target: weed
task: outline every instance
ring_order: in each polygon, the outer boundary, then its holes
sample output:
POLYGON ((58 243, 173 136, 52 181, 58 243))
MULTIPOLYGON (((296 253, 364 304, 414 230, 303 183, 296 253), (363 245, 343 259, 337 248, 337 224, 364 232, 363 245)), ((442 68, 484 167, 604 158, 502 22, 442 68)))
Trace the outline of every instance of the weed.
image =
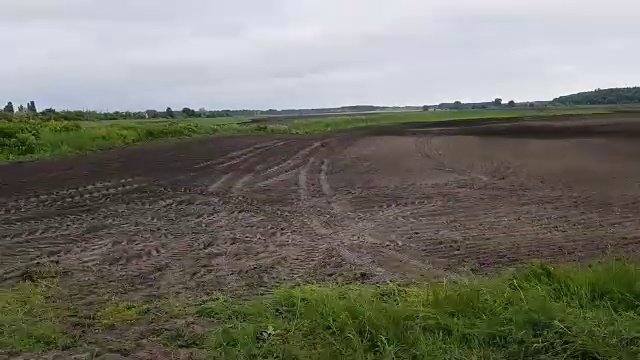
POLYGON ((146 305, 128 302, 123 302, 121 303, 112 304, 101 310, 97 315, 97 320, 101 326, 110 327, 131 323, 136 321, 149 312, 149 307, 146 305))
POLYGON ((198 332, 193 329, 186 326, 182 326, 168 333, 164 338, 165 343, 169 346, 174 348, 183 349, 190 349, 199 348, 203 346, 206 336, 204 333, 198 332))
POLYGON ((62 350, 73 344, 73 339, 65 333, 62 324, 65 314, 51 299, 53 284, 25 282, 12 289, 0 289, 0 349, 16 352, 36 352, 50 350, 62 350))

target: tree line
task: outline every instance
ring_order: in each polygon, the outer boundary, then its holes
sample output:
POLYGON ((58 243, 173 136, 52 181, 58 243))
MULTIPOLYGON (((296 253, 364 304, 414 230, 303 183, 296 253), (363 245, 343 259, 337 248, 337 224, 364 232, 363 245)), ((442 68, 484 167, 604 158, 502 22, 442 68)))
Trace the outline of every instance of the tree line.
POLYGON ((497 98, 492 101, 487 102, 471 103, 463 103, 460 101, 456 101, 452 103, 442 103, 438 105, 434 106, 430 106, 426 105, 421 109, 425 111, 432 110, 457 110, 480 109, 491 109, 512 108, 521 107, 532 108, 536 106, 534 102, 517 103, 513 100, 507 101, 509 102, 505 105, 502 98, 497 98))
POLYGON ((605 105, 628 104, 640 104, 640 87, 628 87, 626 88, 620 88, 598 89, 591 91, 578 93, 559 97, 552 101, 556 103, 566 105, 605 105))
POLYGON ((139 111, 135 112, 129 111, 124 111, 102 112, 82 110, 58 110, 51 108, 38 111, 35 101, 30 101, 25 105, 15 105, 10 101, 0 110, 0 121, 27 121, 31 120, 54 121, 98 121, 121 120, 172 119, 203 118, 212 118, 233 116, 232 112, 227 110, 217 111, 213 111, 202 108, 197 110, 186 107, 180 110, 174 110, 169 106, 163 111, 153 110, 139 111))

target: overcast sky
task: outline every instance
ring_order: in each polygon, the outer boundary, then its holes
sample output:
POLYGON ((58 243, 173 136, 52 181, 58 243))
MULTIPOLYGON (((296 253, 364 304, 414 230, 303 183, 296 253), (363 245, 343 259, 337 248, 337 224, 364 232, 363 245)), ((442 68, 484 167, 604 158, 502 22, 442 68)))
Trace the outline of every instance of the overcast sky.
POLYGON ((640 85, 640 1, 634 0, 217 0, 3 0, 0 13, 0 102, 24 103, 32 98, 41 107, 113 110, 175 107, 238 108, 279 108, 336 106, 353 104, 414 105, 455 101, 482 101, 500 97, 517 101, 550 99, 558 95, 596 88, 640 85))

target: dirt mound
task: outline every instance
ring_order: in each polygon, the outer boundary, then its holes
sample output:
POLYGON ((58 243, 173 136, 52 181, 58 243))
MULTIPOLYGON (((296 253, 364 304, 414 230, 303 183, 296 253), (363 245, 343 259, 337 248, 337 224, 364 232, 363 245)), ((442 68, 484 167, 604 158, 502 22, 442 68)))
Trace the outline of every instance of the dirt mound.
POLYGON ((458 128, 403 129, 405 136, 346 136, 332 139, 293 137, 242 137, 216 138, 114 151, 97 155, 63 160, 0 166, 0 280, 5 286, 27 277, 32 269, 51 264, 60 269, 69 288, 83 298, 114 291, 133 297, 199 289, 259 292, 283 282, 336 280, 375 282, 391 280, 412 281, 490 271, 535 259, 561 262, 592 259, 609 254, 636 254, 640 249, 640 147, 636 138, 607 136, 637 129, 629 120, 602 124, 600 117, 587 119, 590 131, 576 137, 576 119, 562 123, 497 124, 458 128), (563 136, 546 136, 550 129, 556 129, 563 136))

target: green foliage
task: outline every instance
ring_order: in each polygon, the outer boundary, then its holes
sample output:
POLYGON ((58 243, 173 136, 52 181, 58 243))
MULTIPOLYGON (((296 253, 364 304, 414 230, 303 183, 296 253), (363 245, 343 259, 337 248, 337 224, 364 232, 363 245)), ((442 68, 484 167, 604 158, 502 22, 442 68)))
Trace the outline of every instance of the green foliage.
POLYGON ((51 350, 61 350, 70 346, 74 340, 66 334, 61 323, 65 315, 50 299, 50 285, 45 283, 32 283, 28 282, 11 289, 0 289, 0 350, 19 352, 35 352, 51 350))
POLYGON ((55 157, 73 154, 90 152, 155 140, 185 138, 204 135, 225 134, 248 134, 263 133, 284 134, 293 133, 293 130, 283 126, 272 126, 260 125, 246 126, 235 124, 213 124, 190 122, 150 122, 100 123, 90 126, 83 126, 77 122, 47 122, 26 121, 22 122, 0 122, 0 161, 9 161, 29 159, 55 157))
POLYGON ((600 105, 623 104, 640 104, 640 87, 630 87, 628 88, 621 88, 599 89, 594 91, 584 92, 559 97, 553 100, 553 102, 566 105, 600 105))
POLYGON ((507 359, 540 358, 602 359, 607 358, 636 359, 640 354, 640 274, 634 265, 614 263, 587 269, 557 269, 544 265, 535 265, 500 279, 455 283, 424 288, 406 288, 390 285, 378 287, 360 286, 308 286, 279 290, 273 294, 256 300, 240 301, 219 297, 198 307, 196 315, 221 324, 210 333, 203 346, 216 358, 361 359, 402 359, 423 358, 446 359, 473 359, 496 358, 507 359))

